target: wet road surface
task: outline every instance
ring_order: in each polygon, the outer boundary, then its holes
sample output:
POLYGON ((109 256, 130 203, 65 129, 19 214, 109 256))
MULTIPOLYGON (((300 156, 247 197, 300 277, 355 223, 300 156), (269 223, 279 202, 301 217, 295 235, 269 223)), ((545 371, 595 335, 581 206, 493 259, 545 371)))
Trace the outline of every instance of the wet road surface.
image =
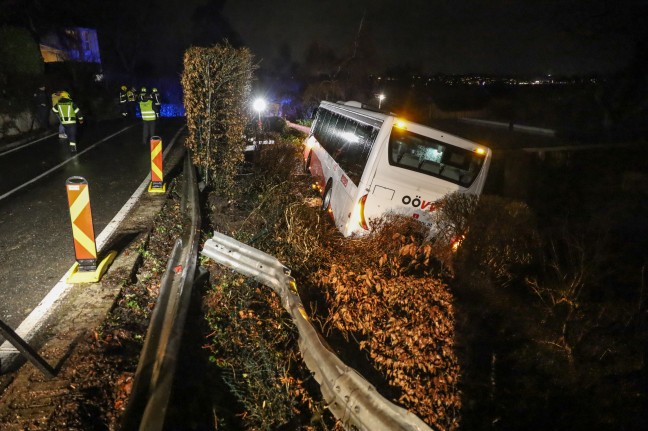
MULTIPOLYGON (((78 138, 78 151, 76 156, 71 155, 67 142, 60 142, 55 136, 4 154, 0 150, 0 299, 0 319, 15 329, 75 262, 72 234, 65 184, 70 176, 82 176, 88 181, 95 236, 100 233, 150 172, 150 149, 141 142, 141 123, 120 121, 86 125, 78 138)), ((155 133, 162 138, 165 148, 185 122, 183 118, 168 119, 162 118, 155 133)))

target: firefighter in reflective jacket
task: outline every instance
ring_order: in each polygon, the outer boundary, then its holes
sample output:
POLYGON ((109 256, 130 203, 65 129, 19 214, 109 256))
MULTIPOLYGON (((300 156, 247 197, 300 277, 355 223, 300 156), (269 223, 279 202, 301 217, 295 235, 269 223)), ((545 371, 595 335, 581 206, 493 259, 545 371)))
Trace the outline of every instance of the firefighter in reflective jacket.
POLYGON ((121 116, 124 118, 128 116, 128 90, 126 86, 122 85, 120 89, 119 96, 119 104, 121 116))
POLYGON ((161 117, 160 116, 161 105, 160 94, 157 89, 157 88, 153 87, 152 90, 153 105, 156 115, 157 118, 161 117))
POLYGON ((127 100, 129 115, 133 118, 137 117, 136 116, 136 103, 137 105, 136 96, 136 91, 134 87, 131 87, 131 89, 127 90, 127 100))
POLYGON ((143 127, 142 139, 144 145, 149 145, 150 140, 155 134, 156 113, 154 109, 154 102, 152 96, 147 92, 146 87, 142 87, 139 97, 139 104, 143 127))
POLYGON ((65 91, 59 92, 60 97, 52 109, 58 116, 68 138, 71 152, 76 152, 77 150, 76 142, 77 122, 78 119, 79 124, 83 124, 83 117, 79 109, 71 99, 69 93, 65 91))
MULTIPOLYGON (((52 93, 51 98, 52 104, 51 102, 52 107, 56 106, 61 97, 60 91, 56 91, 58 92, 52 93)), ((61 123, 59 119, 59 128, 58 126, 59 136, 58 134, 59 139, 67 139, 67 135, 65 134, 65 130, 62 123, 61 123)))

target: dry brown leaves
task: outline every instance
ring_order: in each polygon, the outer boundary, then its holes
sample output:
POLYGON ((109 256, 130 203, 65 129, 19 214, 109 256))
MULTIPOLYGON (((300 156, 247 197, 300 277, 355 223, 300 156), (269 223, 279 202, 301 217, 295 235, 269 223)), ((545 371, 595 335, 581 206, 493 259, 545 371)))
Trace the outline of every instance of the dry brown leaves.
POLYGON ((425 233, 418 223, 412 224, 408 221, 390 220, 383 223, 373 236, 346 242, 328 269, 320 270, 315 277, 325 289, 330 311, 330 320, 337 329, 358 339, 360 348, 368 351, 375 365, 400 392, 397 402, 407 407, 428 423, 442 429, 453 430, 458 428, 461 400, 457 384, 460 377, 459 365, 453 349, 454 335, 453 299, 445 283, 435 273, 439 263, 435 260, 434 247, 425 238, 425 233))

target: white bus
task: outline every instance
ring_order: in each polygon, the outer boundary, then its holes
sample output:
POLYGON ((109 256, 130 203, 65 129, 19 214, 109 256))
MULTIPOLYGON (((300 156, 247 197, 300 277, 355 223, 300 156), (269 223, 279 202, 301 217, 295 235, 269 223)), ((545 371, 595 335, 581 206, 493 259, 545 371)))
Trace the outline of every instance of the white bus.
POLYGON ((391 212, 414 218, 432 227, 433 213, 444 195, 457 191, 479 195, 484 187, 492 154, 489 148, 429 127, 399 119, 393 115, 362 108, 359 102, 334 103, 323 101, 320 105, 309 135, 304 142, 304 169, 313 176, 316 186, 322 194, 322 209, 330 212, 338 229, 346 236, 366 233, 369 229, 369 219, 391 212))

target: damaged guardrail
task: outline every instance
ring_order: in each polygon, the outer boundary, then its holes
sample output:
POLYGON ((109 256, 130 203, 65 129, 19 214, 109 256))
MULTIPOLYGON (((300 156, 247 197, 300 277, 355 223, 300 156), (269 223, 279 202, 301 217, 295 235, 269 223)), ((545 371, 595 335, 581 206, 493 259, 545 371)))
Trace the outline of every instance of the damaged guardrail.
POLYGON ((359 430, 373 431, 380 430, 395 430, 420 431, 432 429, 415 415, 389 401, 379 394, 371 384, 354 369, 344 364, 331 350, 326 347, 326 343, 311 324, 301 301, 298 295, 294 278, 290 276, 290 270, 273 256, 238 241, 221 233, 214 233, 213 239, 207 240, 201 253, 219 263, 256 280, 274 290, 280 297, 283 307, 288 311, 299 331, 299 347, 305 362, 319 384, 324 398, 333 415, 347 427, 352 426, 359 430))
POLYGON ((122 420, 122 429, 154 431, 163 429, 185 323, 197 266, 200 218, 200 213, 196 175, 189 152, 185 155, 184 176, 181 209, 189 217, 189 225, 185 227, 182 239, 177 239, 161 282, 158 299, 153 312, 140 358, 128 404, 122 420))

